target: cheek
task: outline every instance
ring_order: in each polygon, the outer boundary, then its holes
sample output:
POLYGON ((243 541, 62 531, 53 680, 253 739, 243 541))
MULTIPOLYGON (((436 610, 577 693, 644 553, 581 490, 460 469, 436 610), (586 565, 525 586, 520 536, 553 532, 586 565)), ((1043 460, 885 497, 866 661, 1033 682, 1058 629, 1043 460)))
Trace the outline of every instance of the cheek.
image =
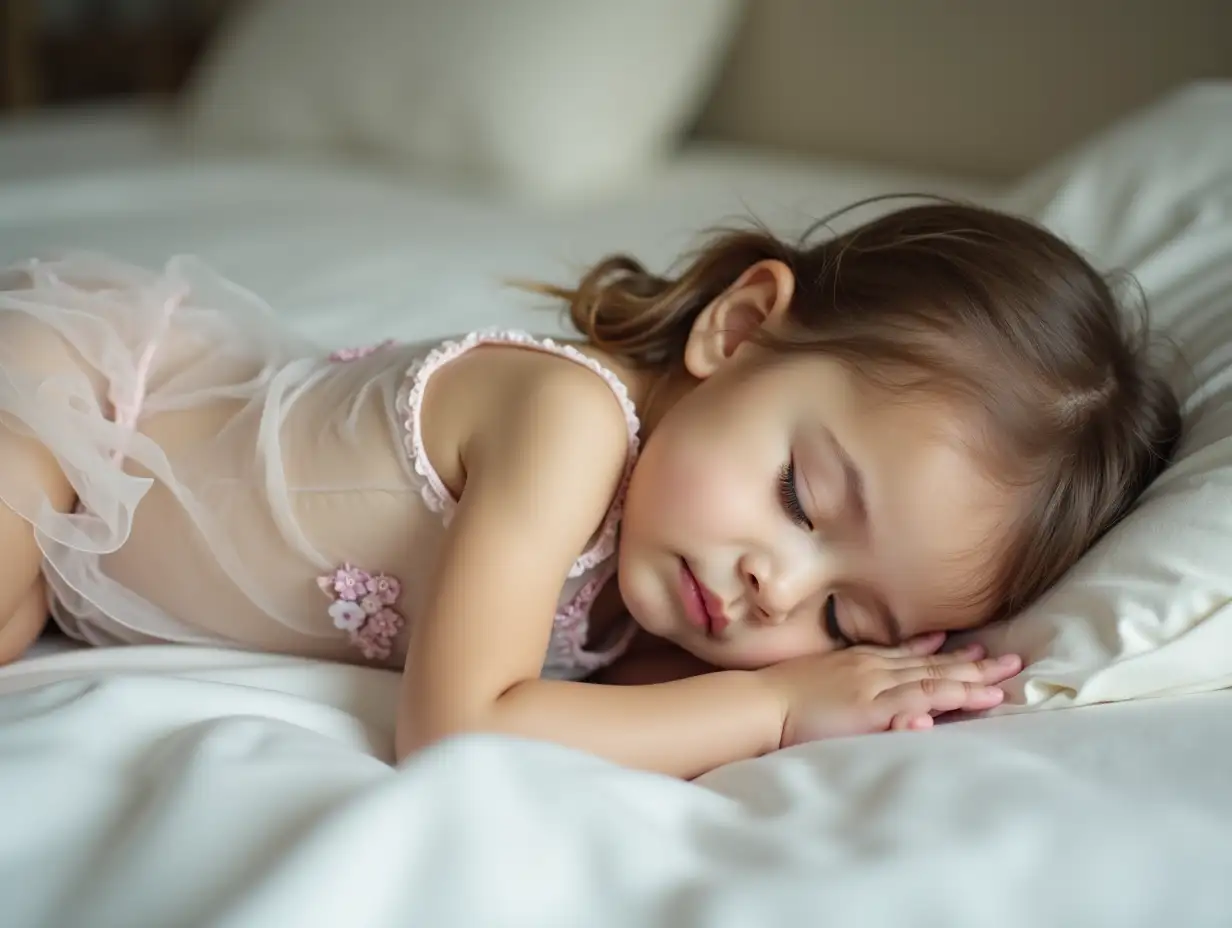
POLYGON ((643 518, 649 518, 657 527, 657 532, 688 546, 701 542, 722 543, 743 536, 754 522, 755 516, 749 503, 749 488, 732 469, 714 461, 676 459, 659 471, 652 471, 647 475, 653 478, 645 503, 649 504, 643 518))
POLYGON ((727 440, 723 434, 699 434, 691 431, 653 436, 639 465, 631 495, 643 515, 668 526, 674 534, 724 534, 747 531, 758 522, 772 487, 774 467, 756 453, 757 441, 753 436, 747 442, 727 440))

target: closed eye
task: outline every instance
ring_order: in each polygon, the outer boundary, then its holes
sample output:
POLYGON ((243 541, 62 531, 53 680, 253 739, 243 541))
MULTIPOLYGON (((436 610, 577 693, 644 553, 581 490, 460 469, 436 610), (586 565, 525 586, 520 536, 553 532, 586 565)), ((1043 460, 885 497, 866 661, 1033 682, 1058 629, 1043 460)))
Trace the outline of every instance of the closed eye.
POLYGON ((784 509, 793 522, 811 532, 814 528, 813 524, 804 511, 799 498, 796 485, 794 459, 787 462, 782 468, 779 475, 779 493, 784 509))
POLYGON ((824 606, 824 613, 825 631, 832 641, 842 647, 849 647, 856 643, 845 634, 838 622, 837 611, 837 601, 835 595, 829 595, 826 600, 824 606))

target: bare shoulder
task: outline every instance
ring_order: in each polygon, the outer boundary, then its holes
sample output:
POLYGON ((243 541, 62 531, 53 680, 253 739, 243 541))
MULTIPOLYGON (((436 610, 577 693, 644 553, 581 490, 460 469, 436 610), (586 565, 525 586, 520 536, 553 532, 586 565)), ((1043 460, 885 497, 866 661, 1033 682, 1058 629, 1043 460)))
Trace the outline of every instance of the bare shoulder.
POLYGON ((416 625, 416 646, 408 650, 404 690, 409 711, 400 743, 425 743, 440 734, 474 725, 512 686, 539 676, 564 580, 611 505, 628 457, 627 431, 619 402, 599 375, 569 360, 517 348, 476 348, 438 372, 425 391, 423 426, 445 431, 456 459, 459 503, 444 538, 439 560, 416 625))
POLYGON ((537 352, 505 349, 502 357, 492 357, 492 368, 499 371, 483 388, 483 411, 462 450, 463 461, 501 460, 503 466, 532 468, 580 491, 593 478, 612 491, 628 454, 628 436, 624 415, 610 387, 594 372, 570 360, 537 352))
POLYGON ((425 397, 423 433, 429 456, 447 486, 459 496, 478 470, 495 465, 512 478, 516 472, 532 468, 538 478, 560 480, 559 489, 613 493, 628 453, 628 433, 624 413, 610 386, 595 372, 571 360, 547 353, 499 345, 476 348, 440 370, 431 380, 425 397))

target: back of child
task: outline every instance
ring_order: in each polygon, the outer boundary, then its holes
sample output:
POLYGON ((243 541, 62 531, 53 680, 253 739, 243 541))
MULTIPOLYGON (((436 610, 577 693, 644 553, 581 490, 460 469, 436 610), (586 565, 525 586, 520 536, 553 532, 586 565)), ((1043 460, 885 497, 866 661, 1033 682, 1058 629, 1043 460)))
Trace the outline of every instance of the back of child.
MULTIPOLYGON (((70 636, 97 645, 166 642, 227 645, 397 667, 405 660, 408 633, 404 617, 416 615, 456 500, 429 459, 420 422, 423 397, 436 371, 477 347, 506 345, 533 349, 599 370, 627 407, 630 435, 637 433, 637 417, 618 380, 573 348, 513 332, 478 333, 442 344, 383 345, 328 355, 280 330, 263 304, 191 260, 177 259, 160 276, 91 255, 31 262, 9 272, 18 278, 0 298, 5 333, 0 354, 7 384, 3 408, 56 457, 73 484, 78 502, 66 513, 42 507, 42 489, 4 487, 4 500, 37 527, 53 617, 70 636)), ((561 612, 584 617, 597 586, 614 573, 615 517, 580 557, 561 593, 561 612)), ((574 627, 556 636, 546 663, 548 673, 580 676, 609 661, 609 651, 587 652, 574 627)))
POLYGON ((67 634, 95 645, 159 642, 218 644, 406 669, 400 753, 455 731, 483 728, 551 738, 640 766, 686 774, 814 736, 926 724, 939 712, 992 706, 1016 662, 936 654, 944 633, 1015 613, 1043 591, 1124 513, 1169 457, 1180 428, 1176 402, 1100 277, 1057 239, 1019 220, 972 207, 942 204, 903 209, 816 246, 795 248, 761 232, 733 233, 710 244, 678 277, 655 277, 624 256, 601 263, 575 288, 542 288, 566 300, 585 341, 568 345, 518 332, 471 333, 443 343, 377 346, 328 354, 283 329, 261 300, 186 258, 153 273, 92 255, 26 262, 6 271, 0 298, 0 546, 16 552, 0 578, 0 658, 18 655, 49 610, 67 634), (618 697, 591 681, 648 683, 618 697))

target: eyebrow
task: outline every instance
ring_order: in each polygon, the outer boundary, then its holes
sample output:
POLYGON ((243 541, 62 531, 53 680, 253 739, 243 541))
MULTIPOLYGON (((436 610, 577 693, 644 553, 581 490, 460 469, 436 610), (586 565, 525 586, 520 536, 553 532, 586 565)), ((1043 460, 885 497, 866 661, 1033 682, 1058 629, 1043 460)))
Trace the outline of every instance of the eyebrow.
MULTIPOLYGON (((862 472, 836 437, 831 433, 830 438, 840 458, 846 478, 849 493, 854 497, 859 510, 866 521, 871 521, 865 490, 865 483, 862 472)), ((875 607, 874 611, 881 616, 888 632, 891 646, 896 647, 901 645, 904 638, 901 624, 893 612, 882 599, 874 594, 872 597, 875 607)))

